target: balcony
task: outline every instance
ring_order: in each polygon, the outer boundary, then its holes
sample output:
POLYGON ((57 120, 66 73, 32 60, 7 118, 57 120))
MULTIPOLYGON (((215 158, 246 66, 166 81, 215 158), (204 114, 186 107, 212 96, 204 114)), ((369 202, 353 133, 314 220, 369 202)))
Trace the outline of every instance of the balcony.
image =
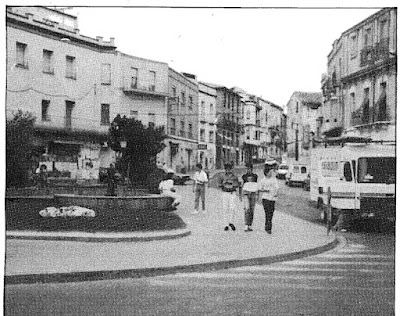
POLYGON ((360 62, 360 67, 362 67, 375 64, 377 61, 386 59, 390 57, 389 50, 389 38, 382 38, 379 42, 375 44, 375 46, 372 45, 364 47, 361 51, 360 62))
POLYGON ((168 95, 167 93, 163 92, 157 91, 155 86, 154 85, 146 86, 137 84, 127 83, 122 87, 122 91, 127 94, 148 95, 167 97, 168 95))

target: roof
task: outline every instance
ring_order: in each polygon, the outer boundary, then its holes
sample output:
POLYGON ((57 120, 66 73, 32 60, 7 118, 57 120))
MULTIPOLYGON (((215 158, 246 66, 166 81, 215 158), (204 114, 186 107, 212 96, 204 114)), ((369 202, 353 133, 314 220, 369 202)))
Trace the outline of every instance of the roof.
POLYGON ((291 99, 292 98, 295 97, 299 99, 304 103, 318 103, 322 104, 323 98, 322 93, 320 92, 305 92, 295 91, 292 95, 291 99))

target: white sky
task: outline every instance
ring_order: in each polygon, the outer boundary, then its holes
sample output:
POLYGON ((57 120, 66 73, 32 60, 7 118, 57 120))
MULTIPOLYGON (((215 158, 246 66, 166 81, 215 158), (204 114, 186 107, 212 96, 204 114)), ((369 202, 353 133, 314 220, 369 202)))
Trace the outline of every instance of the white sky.
POLYGON ((327 58, 333 43, 343 32, 379 10, 378 8, 337 9, 319 8, 310 9, 302 8, 243 8, 239 9, 207 8, 175 8, 97 7, 75 8, 66 13, 78 14, 78 21, 81 34, 92 37, 103 36, 105 41, 114 36, 118 50, 136 56, 166 62, 174 69, 180 72, 188 72, 197 75, 199 80, 224 85, 230 88, 236 86, 282 106, 286 104, 294 91, 308 91, 319 92, 321 76, 327 70, 327 58))

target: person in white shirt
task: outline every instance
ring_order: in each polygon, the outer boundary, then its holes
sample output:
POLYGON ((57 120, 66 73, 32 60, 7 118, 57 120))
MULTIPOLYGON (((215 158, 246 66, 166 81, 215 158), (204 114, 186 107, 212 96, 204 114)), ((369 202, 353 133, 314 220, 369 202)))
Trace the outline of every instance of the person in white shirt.
POLYGON ((272 233, 272 221, 273 215, 275 208, 275 203, 277 198, 279 186, 278 187, 278 182, 276 178, 275 170, 276 164, 272 163, 270 164, 266 164, 264 169, 264 173, 265 177, 260 181, 258 189, 261 197, 265 213, 265 229, 269 235, 272 233))
POLYGON ((181 197, 180 195, 176 193, 174 186, 173 179, 173 173, 168 173, 166 179, 160 182, 159 187, 159 188, 161 195, 165 196, 172 197, 174 200, 171 206, 174 208, 179 205, 181 201, 181 197))
POLYGON ((202 165, 197 163, 196 167, 196 171, 194 175, 194 182, 193 191, 195 194, 195 209, 193 213, 194 214, 198 214, 199 212, 199 199, 201 198, 203 212, 206 212, 205 207, 205 187, 208 182, 208 178, 207 175, 203 169, 202 171, 202 165))

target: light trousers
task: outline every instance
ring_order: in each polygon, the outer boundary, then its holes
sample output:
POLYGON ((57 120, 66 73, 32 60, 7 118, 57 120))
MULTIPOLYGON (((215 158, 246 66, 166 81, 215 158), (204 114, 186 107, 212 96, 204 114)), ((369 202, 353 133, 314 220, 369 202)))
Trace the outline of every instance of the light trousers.
POLYGON ((236 192, 221 192, 222 200, 223 214, 224 222, 227 224, 231 223, 233 224, 234 222, 237 204, 237 196, 236 192))

